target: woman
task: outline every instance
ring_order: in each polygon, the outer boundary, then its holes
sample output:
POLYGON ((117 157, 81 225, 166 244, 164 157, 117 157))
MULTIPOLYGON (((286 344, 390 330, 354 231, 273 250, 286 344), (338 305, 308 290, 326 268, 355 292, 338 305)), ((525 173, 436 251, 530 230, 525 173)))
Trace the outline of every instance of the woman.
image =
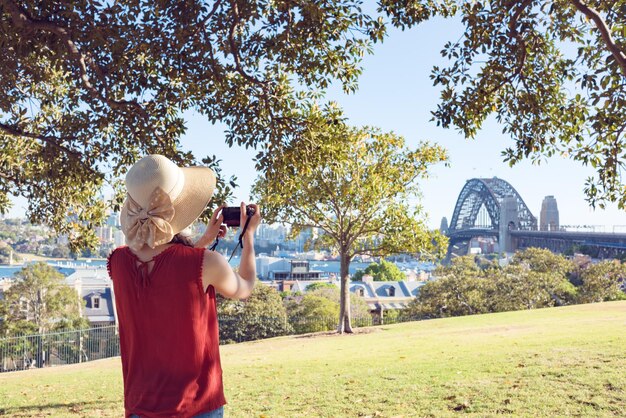
MULTIPOLYGON (((203 248, 226 233, 219 207, 215 212, 204 234, 193 247, 180 233, 194 222, 208 204, 215 188, 215 174, 207 167, 180 168, 164 156, 150 155, 139 160, 126 175, 127 197, 120 215, 122 229, 128 246, 116 249, 108 259, 109 274, 113 282, 120 339, 124 384, 125 417, 222 417, 225 402, 218 344, 218 328, 215 297, 216 291, 228 298, 247 298, 254 287, 256 276, 253 235, 261 220, 257 205, 243 238, 243 246, 238 273, 233 271, 222 255, 203 248)), ((245 225, 247 218, 242 202, 241 225, 245 225)))

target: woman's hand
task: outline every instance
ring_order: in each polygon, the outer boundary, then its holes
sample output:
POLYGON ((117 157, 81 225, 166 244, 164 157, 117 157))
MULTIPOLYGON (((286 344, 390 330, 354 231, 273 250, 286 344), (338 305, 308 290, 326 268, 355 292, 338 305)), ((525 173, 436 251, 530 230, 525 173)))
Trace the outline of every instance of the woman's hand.
MULTIPOLYGON (((260 210, 259 206, 255 204, 249 204, 249 206, 254 209, 255 213, 252 216, 245 232, 247 236, 248 235, 253 236, 261 221, 261 217, 260 210)), ((240 228, 244 227, 248 218, 246 211, 246 206, 244 202, 241 202, 240 209, 241 207, 240 224, 240 228)))
POLYGON ((195 247, 205 247, 212 243, 217 238, 223 238, 226 234, 228 230, 227 226, 223 224, 223 216, 220 211, 226 206, 223 205, 215 209, 204 233, 195 245, 195 247))
POLYGON ((221 210, 226 206, 223 205, 217 208, 216 208, 212 215, 204 235, 212 242, 217 238, 222 238, 226 235, 227 231, 227 226, 223 224, 224 219, 221 210))

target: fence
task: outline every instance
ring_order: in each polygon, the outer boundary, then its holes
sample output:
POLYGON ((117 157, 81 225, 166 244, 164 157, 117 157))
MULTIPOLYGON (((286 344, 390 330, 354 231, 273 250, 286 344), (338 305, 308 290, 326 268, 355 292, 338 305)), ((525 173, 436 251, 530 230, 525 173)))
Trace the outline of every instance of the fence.
MULTIPOLYGON (((119 336, 115 325, 94 328, 30 335, 21 335, 0 339, 0 373, 4 372, 77 363, 113 357, 120 355, 119 336)), ((276 336, 302 334, 336 329, 338 318, 330 317, 305 318, 301 317, 241 317, 237 316, 227 317, 223 316, 219 318, 220 330, 220 341, 224 344, 262 339, 276 336)), ((369 316, 352 317, 353 328, 380 325, 380 318, 369 316)), ((385 318, 385 324, 397 322, 397 318, 385 318)))
POLYGON ((37 367, 43 367, 77 363, 117 356, 119 355, 119 341, 115 325, 96 328, 64 331, 30 335, 19 335, 0 339, 0 372, 22 370, 37 367))

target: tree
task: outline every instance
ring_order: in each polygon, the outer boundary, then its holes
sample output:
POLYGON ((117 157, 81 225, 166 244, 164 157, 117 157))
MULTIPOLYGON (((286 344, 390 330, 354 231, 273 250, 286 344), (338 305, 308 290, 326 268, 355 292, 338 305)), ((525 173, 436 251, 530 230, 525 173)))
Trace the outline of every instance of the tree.
POLYGON ((530 247, 521 251, 516 252, 513 257, 510 264, 523 266, 529 270, 540 273, 555 273, 562 277, 566 276, 574 270, 574 264, 561 255, 554 253, 547 249, 530 247))
POLYGON ((5 294, 5 302, 8 312, 6 319, 8 323, 24 321, 34 324, 38 333, 42 333, 55 329, 63 328, 65 324, 70 324, 80 317, 83 302, 74 289, 64 284, 64 276, 53 267, 43 262, 39 262, 26 266, 15 274, 15 280, 5 294))
POLYGON ((220 341, 225 342, 237 342, 254 340, 290 334, 291 328, 287 320, 287 315, 280 296, 276 290, 262 283, 257 283, 250 297, 244 301, 226 299, 218 295, 217 305, 220 324, 220 341))
POLYGON ((493 266, 483 269, 478 267, 473 257, 469 256, 455 258, 449 266, 441 266, 435 272, 436 280, 431 281, 421 287, 416 298, 401 315, 405 319, 424 319, 516 310, 534 309, 575 303, 577 291, 574 285, 568 281, 564 272, 557 270, 546 270, 546 260, 561 264, 560 256, 549 256, 541 250, 534 249, 521 252, 513 262, 503 269, 493 266))
MULTIPOLYGON (((299 296, 290 298, 285 301, 286 308, 292 325, 296 334, 323 331, 329 330, 333 328, 340 311, 340 291, 335 285, 330 286, 321 286, 310 290, 307 287, 307 293, 303 296, 299 296)), ((370 317, 368 304, 362 299, 353 294, 350 294, 350 308, 352 317, 365 318, 370 317)))
POLYGON ((548 307, 566 305, 574 302, 576 298, 576 288, 566 279, 564 275, 557 272, 548 272, 536 271, 524 266, 512 264, 497 272, 488 278, 494 283, 495 291, 491 298, 494 312, 543 308, 548 307))
MULTIPOLYGON (((74 289, 64 283, 64 276, 54 268, 43 262, 39 262, 26 266, 15 274, 15 280, 5 293, 3 302, 6 316, 4 321, 6 325, 5 331, 9 334, 22 331, 28 331, 40 334, 53 330, 60 329, 82 328, 88 325, 88 321, 80 315, 84 303, 74 289)), ((39 335, 36 350, 37 367, 41 367, 43 363, 43 348, 44 342, 39 335)))
POLYGON ((70 258, 70 249, 65 245, 56 245, 52 251, 51 256, 55 258, 70 258))
POLYGON ((604 261, 589 266, 581 272, 581 276, 582 284, 579 289, 579 303, 588 303, 626 299, 626 288, 625 284, 626 278, 626 264, 620 262, 615 259, 610 261, 604 261))
POLYGON ((16 262, 20 261, 20 257, 9 245, 4 242, 0 241, 0 264, 9 264, 10 261, 16 262))
MULTIPOLYGON (((14 0, 0 0, 0 73, 0 146, 2 150, 0 180, 0 212, 6 212, 11 194, 24 196, 29 201, 28 214, 32 221, 53 226, 60 233, 69 234, 74 248, 97 245, 92 229, 104 220, 105 207, 99 196, 102 186, 107 183, 121 191, 119 179, 140 154, 160 153, 184 165, 202 160, 180 148, 179 138, 186 130, 183 112, 195 110, 212 123, 225 122, 227 143, 264 148, 284 141, 301 121, 299 106, 319 96, 333 81, 339 81, 347 92, 355 90, 362 56, 370 50, 371 39, 381 39, 384 29, 380 23, 363 12, 359 0, 310 2, 250 2, 234 0, 165 2, 123 0, 112 2, 74 1, 30 2, 14 0)), ((223 200, 233 185, 220 175, 217 201, 223 200)), ((201 161, 216 168, 216 156, 208 156, 201 161)), ((112 208, 118 209, 122 198, 118 192, 112 208)))
POLYGON ((289 314, 289 318, 295 333, 299 334, 306 333, 324 331, 331 329, 334 325, 339 314, 339 303, 330 299, 330 298, 319 295, 317 291, 312 291, 298 298, 288 300, 287 305, 287 310, 289 314))
POLYGON ((484 271, 478 268, 472 256, 465 256, 452 259, 450 265, 438 267, 434 274, 435 280, 430 281, 420 288, 417 296, 400 315, 405 319, 427 319, 485 313, 491 312, 491 295, 494 291, 494 284, 492 280, 487 279, 484 271))
POLYGON ((363 270, 358 270, 352 278, 354 280, 362 280, 364 275, 369 275, 373 276, 374 281, 401 281, 406 279, 406 275, 394 264, 383 259, 378 263, 372 263, 363 270))
POLYGON ((440 256, 445 250, 445 238, 437 231, 429 231, 425 224, 421 208, 412 208, 406 202, 418 193, 417 180, 427 176, 429 166, 446 159, 446 154, 441 147, 422 142, 415 150, 408 150, 402 137, 373 128, 356 128, 345 125, 337 113, 331 119, 332 109, 312 109, 308 129, 302 131, 288 144, 271 154, 271 163, 254 185, 254 193, 260 200, 266 219, 270 222, 278 221, 290 224, 292 236, 296 236, 305 228, 315 227, 321 231, 319 238, 312 244, 332 248, 340 257, 341 299, 338 333, 351 332, 349 294, 348 290, 349 266, 353 257, 360 254, 380 256, 396 253, 411 253, 434 257, 440 256))
POLYGON ((335 284, 331 283, 323 282, 319 282, 321 283, 315 283, 309 284, 306 288, 307 292, 310 292, 318 289, 331 288, 336 288, 335 284))
POLYGON ((442 88, 440 102, 433 114, 438 125, 457 128, 468 138, 474 138, 487 118, 492 115, 502 124, 503 133, 511 136, 515 143, 503 152, 504 159, 512 165, 528 158, 537 163, 554 155, 561 155, 592 166, 597 174, 586 181, 585 192, 590 205, 604 207, 605 203, 617 201, 619 208, 626 208, 626 191, 622 183, 624 172, 624 137, 626 125, 626 101, 624 81, 626 77, 626 32, 624 28, 626 1, 578 0, 441 0, 415 0, 409 1, 383 0, 379 3, 381 11, 391 18, 391 24, 402 29, 409 28, 435 16, 461 18, 466 30, 461 37, 443 45, 442 55, 451 61, 446 68, 434 67, 431 77, 435 85, 442 88))

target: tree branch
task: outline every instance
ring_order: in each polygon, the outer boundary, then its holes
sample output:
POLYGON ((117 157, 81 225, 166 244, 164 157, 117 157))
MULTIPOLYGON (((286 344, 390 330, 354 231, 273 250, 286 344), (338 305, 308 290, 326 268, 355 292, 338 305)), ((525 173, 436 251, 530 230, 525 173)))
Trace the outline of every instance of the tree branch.
MULTIPOLYGON (((18 177, 12 176, 6 173, 7 172, 0 171, 0 179, 3 179, 16 185, 20 185, 18 184, 22 182, 21 181, 18 177)), ((15 193, 15 190, 11 190, 12 194, 16 195, 19 193, 15 193)), ((20 192, 24 189, 17 186, 18 187, 18 191, 20 192)))
MULTIPOLYGON (((97 74, 102 74, 101 70, 89 56, 81 52, 76 44, 71 37, 67 28, 63 27, 51 22, 34 19, 30 16, 11 0, 0 0, 0 4, 10 13, 13 23, 18 27, 35 31, 39 30, 53 33, 59 37, 68 51, 70 57, 78 66, 81 80, 86 89, 92 97, 105 103, 113 109, 128 111, 130 107, 141 116, 148 125, 149 121, 149 115, 145 108, 135 100, 117 100, 109 98, 110 91, 103 79, 104 90, 107 94, 106 96, 99 92, 98 90, 92 83, 88 73, 88 64, 93 71, 97 74)), ((160 140, 159 134, 155 134, 159 140, 160 140)))
POLYGON ((238 6, 236 1, 231 1, 231 3, 233 14, 233 22, 228 33, 228 41, 235 64, 235 69, 249 82, 260 87, 262 102, 269 116, 271 122, 270 129, 273 128, 274 122, 283 125, 282 118, 278 118, 274 115, 274 111, 270 103, 270 98, 268 92, 268 82, 260 80, 247 73, 242 66, 238 48, 235 39, 235 32, 240 22, 238 6))
POLYGON ((214 16, 222 1, 223 0, 216 0, 214 4, 212 9, 208 14, 203 21, 199 23, 195 30, 192 34, 192 36, 196 36, 199 32, 205 28, 209 20, 214 16))
POLYGON ((330 201, 336 216, 339 224, 341 224, 343 218, 343 214, 340 209, 336 202, 335 195, 335 191, 330 188, 329 182, 325 181, 323 177, 323 173, 320 173, 321 177, 322 178, 318 181, 318 185, 321 185, 325 190, 328 196, 331 196, 330 201))
POLYGON ((250 75, 244 70, 241 64, 238 47, 234 38, 235 31, 239 24, 240 20, 238 8, 236 0, 231 2, 233 14, 233 22, 229 29, 228 38, 229 44, 233 57, 235 64, 236 69, 245 79, 254 84, 260 85, 265 93, 265 83, 250 75))
POLYGON ((55 137, 26 132, 14 126, 8 125, 0 122, 0 130, 12 136, 25 137, 35 139, 51 146, 64 153, 76 161, 94 175, 100 174, 82 160, 83 155, 79 152, 62 145, 59 142, 63 139, 55 137))
POLYGON ((357 255, 381 256, 385 253, 384 248, 385 247, 379 246, 378 247, 366 248, 361 249, 353 251, 350 255, 350 259, 357 255))
MULTIPOLYGON (((305 218, 311 221, 312 227, 320 228, 321 229, 330 236, 337 241, 339 241, 337 234, 333 231, 331 229, 328 223, 323 223, 316 220, 311 217, 310 213, 307 212, 296 206, 292 207, 305 218)), ((329 220, 326 217, 323 218, 327 221, 329 220)))
MULTIPOLYGON (((363 214, 362 217, 363 218, 359 230, 355 233, 351 235, 351 224, 347 231, 349 242, 350 246, 365 233, 365 229, 369 224, 372 220, 372 219, 376 214, 379 208, 380 203, 375 204, 377 205, 372 205, 373 210, 369 213, 363 214)), ((380 229, 376 229, 377 232, 380 229)))
POLYGON ((15 136, 26 137, 39 140, 52 146, 72 157, 80 159, 82 155, 77 151, 71 149, 59 144, 60 138, 36 134, 23 131, 14 126, 8 125, 0 122, 0 130, 1 130, 10 135, 15 136))
MULTIPOLYGON (((524 0, 520 6, 517 9, 509 22, 509 30, 512 35, 516 40, 521 50, 522 55, 519 61, 518 67, 515 72, 515 76, 521 76, 522 74, 527 55, 526 47, 526 43, 521 35, 517 30, 517 25, 522 13, 532 2, 532 0, 524 0)), ((511 7, 514 5, 512 3, 511 7)))
MULTIPOLYGON (((515 12, 509 21, 508 28, 511 35, 516 41, 517 44, 521 51, 521 56, 518 60, 517 68, 515 69, 513 73, 506 77, 498 84, 492 88, 483 91, 486 95, 490 95, 498 91, 503 86, 508 83, 512 83, 515 77, 523 77, 523 70, 527 57, 526 44, 522 36, 517 30, 517 25, 522 13, 532 2, 532 0, 525 0, 520 4, 520 0, 514 0, 508 3, 507 7, 509 11, 515 6, 519 4, 515 12)), ((482 88, 477 87, 478 91, 482 88)))
POLYGON ((582 13, 588 18, 593 21, 600 32, 603 40, 607 48, 621 68, 624 76, 626 76, 626 55, 615 42, 605 21, 596 9, 594 9, 585 4, 580 0, 570 0, 571 3, 582 13))

